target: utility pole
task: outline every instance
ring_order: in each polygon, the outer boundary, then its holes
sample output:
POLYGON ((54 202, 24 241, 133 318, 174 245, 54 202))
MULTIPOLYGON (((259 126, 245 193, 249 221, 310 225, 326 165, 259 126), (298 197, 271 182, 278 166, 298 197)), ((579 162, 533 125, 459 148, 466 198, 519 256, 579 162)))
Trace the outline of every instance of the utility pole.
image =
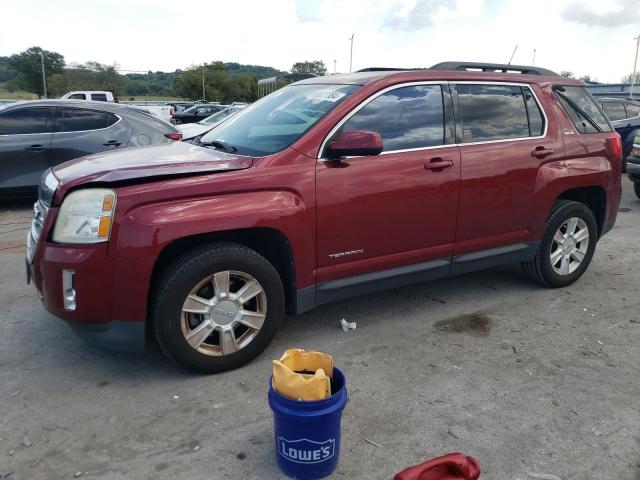
POLYGON ((355 33, 354 32, 350 38, 349 37, 350 43, 350 56, 349 71, 351 74, 352 70, 352 66, 353 50, 353 45, 355 33))
POLYGON ((43 84, 43 88, 44 98, 46 99, 48 98, 47 93, 46 79, 44 61, 44 57, 42 51, 40 51, 41 63, 42 76, 43 84))
POLYGON ((334 59, 334 76, 337 72, 337 61, 338 60, 334 59))
POLYGON ((203 100, 206 100, 205 87, 205 75, 203 72, 202 79, 202 90, 203 100))
POLYGON ((533 52, 532 66, 535 66, 535 64, 536 50, 534 47, 533 52))
POLYGON ((636 78, 637 65, 638 57, 638 51, 640 48, 640 33, 637 37, 633 39, 636 40, 636 51, 635 55, 634 66, 631 78, 631 83, 630 88, 629 97, 632 98, 635 80, 636 78))

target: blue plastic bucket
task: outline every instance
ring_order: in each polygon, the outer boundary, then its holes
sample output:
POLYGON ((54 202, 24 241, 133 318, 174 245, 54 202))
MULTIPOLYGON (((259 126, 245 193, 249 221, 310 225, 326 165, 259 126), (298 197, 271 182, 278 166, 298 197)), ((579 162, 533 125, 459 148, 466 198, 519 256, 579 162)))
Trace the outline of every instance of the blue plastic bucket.
POLYGON ((288 399, 274 390, 271 381, 268 396, 269 404, 274 414, 274 434, 278 466, 286 475, 299 480, 311 480, 326 477, 334 471, 338 463, 340 447, 341 418, 348 399, 345 377, 339 369, 334 368, 332 382, 332 396, 326 399, 317 401, 300 401, 288 399))

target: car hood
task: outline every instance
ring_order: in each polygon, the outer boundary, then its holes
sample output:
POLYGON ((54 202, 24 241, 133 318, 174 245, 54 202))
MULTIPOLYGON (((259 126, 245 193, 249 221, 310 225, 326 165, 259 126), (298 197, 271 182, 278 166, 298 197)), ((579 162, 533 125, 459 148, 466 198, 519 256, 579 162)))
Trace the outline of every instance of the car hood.
POLYGON ((181 142, 175 142, 170 144, 137 148, 130 148, 86 156, 79 159, 70 161, 53 168, 53 172, 60 182, 61 187, 66 186, 65 190, 79 184, 91 182, 120 182, 145 178, 231 171, 249 168, 253 162, 251 158, 229 154, 219 151, 181 142))
POLYGON ((197 123, 187 124, 177 126, 181 131, 183 140, 190 139, 207 132, 212 129, 217 125, 205 125, 197 123))

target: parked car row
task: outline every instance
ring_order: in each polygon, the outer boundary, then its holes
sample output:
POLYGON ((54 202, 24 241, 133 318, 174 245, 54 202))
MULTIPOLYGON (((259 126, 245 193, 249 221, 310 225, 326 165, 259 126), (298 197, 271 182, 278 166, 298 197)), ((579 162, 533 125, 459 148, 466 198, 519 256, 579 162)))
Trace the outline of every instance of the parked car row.
POLYGON ((206 118, 227 108, 227 106, 216 104, 197 104, 181 112, 174 113, 171 117, 170 122, 175 125, 185 124, 198 122, 206 118))
POLYGON ((245 106, 229 106, 197 122, 177 125, 181 131, 183 141, 192 141, 196 138, 206 133, 211 130, 231 116, 243 109, 245 106))
POLYGON ((301 313, 330 301, 519 261, 530 279, 546 287, 563 287, 576 281, 587 269, 599 240, 615 225, 621 194, 621 141, 603 111, 582 83, 536 67, 466 63, 448 63, 417 71, 378 70, 313 78, 293 83, 249 106, 203 135, 196 146, 182 142, 101 154, 56 166, 43 176, 27 243, 26 266, 47 311, 69 322, 86 339, 111 348, 143 349, 147 337, 154 334, 164 352, 177 363, 200 372, 219 372, 244 365, 263 351, 275 335, 285 313, 301 313))
POLYGON ((640 102, 634 100, 617 98, 598 98, 599 102, 615 129, 620 135, 622 139, 623 153, 623 171, 626 171, 626 166, 633 147, 635 137, 640 133, 640 102))
POLYGON ((34 192, 44 171, 69 160, 90 154, 133 147, 164 144, 181 139, 181 133, 176 127, 143 110, 115 103, 78 100, 43 100, 11 103, 0 111, 0 196, 5 197, 34 192))
POLYGON ((640 131, 634 136, 628 156, 626 158, 627 165, 626 172, 628 177, 634 184, 634 191, 639 200, 640 198, 640 131))

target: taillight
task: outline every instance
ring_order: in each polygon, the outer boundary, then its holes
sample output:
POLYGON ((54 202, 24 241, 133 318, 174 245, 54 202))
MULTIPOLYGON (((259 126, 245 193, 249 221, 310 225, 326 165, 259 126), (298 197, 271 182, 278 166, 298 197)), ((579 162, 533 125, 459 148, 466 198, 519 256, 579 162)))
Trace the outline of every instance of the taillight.
POLYGON ((614 133, 607 137, 607 146, 611 155, 616 158, 622 157, 622 143, 621 138, 619 134, 614 132, 614 133))
POLYGON ((181 141, 182 139, 182 134, 180 133, 166 133, 164 136, 167 138, 172 139, 170 140, 181 141))

